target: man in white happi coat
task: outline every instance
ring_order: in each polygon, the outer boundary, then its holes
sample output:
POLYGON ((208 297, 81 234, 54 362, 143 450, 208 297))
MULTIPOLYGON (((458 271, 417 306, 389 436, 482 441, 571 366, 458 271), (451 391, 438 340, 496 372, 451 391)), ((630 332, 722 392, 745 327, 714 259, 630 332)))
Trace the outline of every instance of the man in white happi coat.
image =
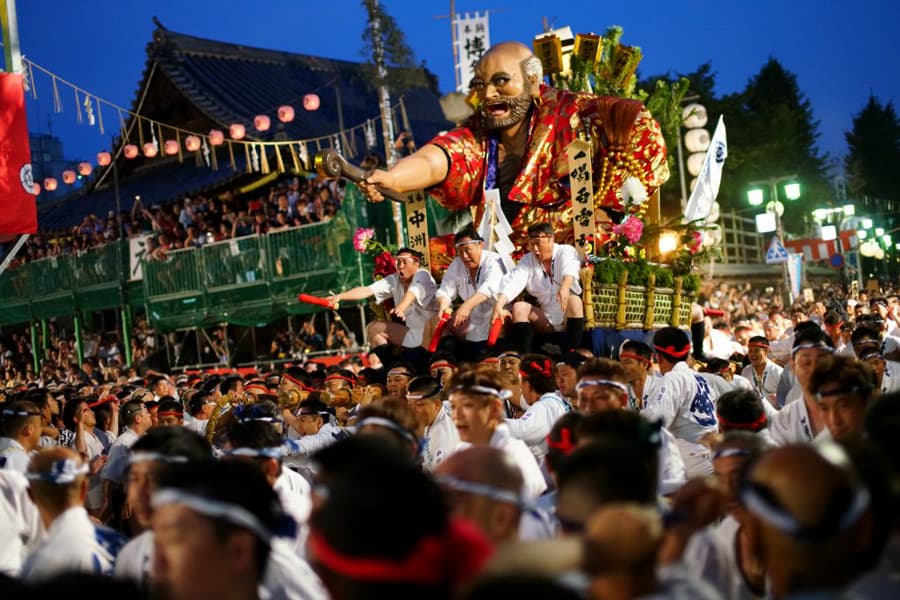
POLYGON ((58 447, 40 451, 32 460, 28 468, 29 493, 39 512, 46 534, 39 546, 26 558, 20 574, 25 581, 34 582, 42 581, 64 573, 78 572, 99 575, 112 575, 116 558, 125 541, 121 535, 111 529, 95 524, 90 518, 84 504, 87 493, 88 466, 74 451, 58 447))
POLYGON ((42 425, 41 412, 35 404, 29 401, 21 400, 6 404, 0 410, 0 429, 4 435, 0 439, 0 469, 9 469, 24 474, 27 470, 29 459, 29 454, 40 446, 42 425))
POLYGON ((406 400, 416 419, 418 436, 422 441, 422 452, 423 466, 431 472, 459 447, 460 438, 452 417, 449 404, 442 401, 440 381, 431 376, 421 376, 412 379, 407 387, 406 400))
POLYGON ((342 300, 360 300, 374 296, 378 305, 391 298, 395 304, 390 314, 402 320, 403 324, 385 320, 376 320, 369 323, 367 327, 368 338, 373 348, 389 344, 396 347, 415 348, 428 345, 437 312, 437 303, 435 297, 437 286, 429 271, 421 267, 422 255, 418 251, 408 248, 400 248, 395 255, 397 272, 366 286, 362 286, 331 296, 328 300, 335 309, 342 300))
POLYGON ((797 380, 796 390, 799 390, 799 398, 789 402, 771 419, 770 428, 773 440, 778 446, 795 443, 807 443, 830 437, 825 420, 814 395, 809 388, 810 380, 817 361, 822 357, 832 353, 832 348, 827 344, 825 333, 821 329, 815 328, 802 331, 796 335, 792 354, 791 365, 797 380))
POLYGON ((579 348, 584 328, 584 310, 581 297, 580 260, 575 246, 555 244, 553 228, 547 223, 537 223, 528 227, 528 246, 531 250, 501 281, 492 320, 512 318, 511 333, 512 341, 521 352, 529 352, 533 333, 545 334, 565 331, 567 348, 579 348), (509 311, 505 306, 522 292, 526 291, 537 299, 538 307, 523 301, 515 302, 509 311))
POLYGON ((571 410, 571 407, 562 396, 556 386, 556 364, 550 357, 538 354, 526 354, 521 357, 520 369, 522 395, 528 407, 525 413, 520 418, 508 418, 504 421, 512 436, 525 442, 540 465, 547 452, 546 439, 557 419, 571 410))
POLYGON ((708 448, 699 442, 705 435, 718 431, 715 410, 716 396, 705 379, 691 369, 685 361, 692 347, 686 332, 674 327, 665 327, 655 333, 653 343, 662 376, 662 382, 656 395, 647 400, 640 413, 651 421, 661 419, 663 425, 675 436, 687 469, 688 477, 703 476, 712 473, 711 455, 708 448))
POLYGON ((446 331, 459 338, 471 342, 485 342, 488 338, 494 306, 494 299, 505 271, 501 257, 495 252, 484 249, 484 242, 473 226, 469 225, 463 228, 455 235, 454 242, 457 255, 451 263, 442 277, 441 284, 436 294, 439 315, 452 314, 446 331), (453 311, 452 303, 459 298, 462 303, 453 311))
POLYGON ((751 382, 755 391, 772 406, 777 406, 776 399, 777 388, 783 372, 782 368, 768 358, 770 343, 764 336, 752 336, 748 342, 748 357, 751 363, 742 370, 741 375, 751 382))

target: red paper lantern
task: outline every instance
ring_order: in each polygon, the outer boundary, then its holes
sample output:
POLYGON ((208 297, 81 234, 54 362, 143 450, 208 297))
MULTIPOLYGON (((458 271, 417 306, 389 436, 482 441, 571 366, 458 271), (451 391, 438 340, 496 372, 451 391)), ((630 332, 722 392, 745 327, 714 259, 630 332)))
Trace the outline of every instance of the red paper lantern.
POLYGON ((35 182, 33 184, 32 192, 33 190, 33 195, 39 195, 41 191, 41 187, 39 183, 35 182))
POLYGON ((311 93, 307 94, 303 97, 303 104, 304 108, 308 111, 314 111, 318 109, 320 105, 320 100, 318 94, 311 93))
POLYGON ((76 175, 75 171, 71 170, 64 170, 62 176, 63 182, 67 184, 73 184, 76 180, 76 175))
POLYGON ((124 156, 128 159, 133 159, 137 157, 139 152, 138 147, 133 144, 127 144, 123 150, 124 156))
POLYGON ((240 140, 245 137, 246 131, 244 125, 240 124, 232 124, 229 128, 229 133, 231 138, 235 140, 240 140))
POLYGON ((49 177, 44 179, 44 189, 49 192, 56 190, 58 184, 56 178, 49 177))
POLYGON ((199 137, 194 135, 190 135, 185 138, 185 146, 187 150, 193 152, 199 150, 201 143, 199 137))
POLYGON ((254 119, 254 126, 256 130, 261 132, 266 131, 270 128, 271 122, 270 118, 266 115, 257 115, 254 119))
POLYGON ((224 143, 224 135, 222 131, 214 129, 210 131, 208 136, 210 145, 214 146, 218 146, 224 143))
POLYGON ((146 157, 151 158, 155 157, 158 153, 158 147, 153 142, 148 142, 143 145, 143 152, 146 157))
POLYGON ((99 166, 108 166, 111 162, 111 154, 105 151, 97 154, 97 162, 99 166))
POLYGON ((293 120, 295 116, 295 112, 292 106, 288 105, 284 105, 279 107, 277 113, 278 119, 282 122, 289 122, 293 120))
POLYGON ((164 151, 166 155, 173 155, 177 154, 179 150, 179 146, 177 140, 166 140, 164 143, 164 151))
POLYGON ((90 175, 93 169, 92 165, 88 162, 81 162, 78 166, 78 173, 85 177, 90 175))

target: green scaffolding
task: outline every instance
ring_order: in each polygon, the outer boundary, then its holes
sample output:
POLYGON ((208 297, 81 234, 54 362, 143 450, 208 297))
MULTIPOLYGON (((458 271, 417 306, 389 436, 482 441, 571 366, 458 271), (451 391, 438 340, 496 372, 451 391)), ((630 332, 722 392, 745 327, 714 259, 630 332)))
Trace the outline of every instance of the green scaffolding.
POLYGON ((127 240, 111 243, 82 253, 33 261, 9 270, 0 275, 0 326, 125 306, 145 307, 152 327, 162 331, 227 323, 244 326, 263 326, 287 315, 313 312, 315 307, 299 303, 296 298, 299 293, 325 295, 368 283, 371 279, 373 264, 371 258, 354 250, 351 238, 356 228, 365 224, 385 233, 390 228, 390 205, 367 205, 356 188, 348 184, 343 205, 338 215, 328 222, 303 226, 259 236, 250 236, 206 245, 202 247, 169 252, 163 260, 142 261, 143 281, 129 281, 129 246, 127 240))

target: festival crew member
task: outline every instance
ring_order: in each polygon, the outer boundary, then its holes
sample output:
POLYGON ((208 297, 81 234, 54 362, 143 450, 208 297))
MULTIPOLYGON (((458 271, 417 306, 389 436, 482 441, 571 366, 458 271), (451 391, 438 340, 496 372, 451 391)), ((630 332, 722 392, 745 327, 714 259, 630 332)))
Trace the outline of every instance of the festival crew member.
POLYGON ((438 136, 387 171, 375 170, 360 188, 372 202, 384 199, 375 185, 402 192, 425 189, 443 206, 454 211, 477 207, 474 222, 479 223, 484 212, 484 190, 499 189, 502 210, 513 231, 512 242, 519 245, 527 225, 547 221, 563 241, 571 239, 572 207, 566 149, 581 131, 588 128, 592 149, 596 216, 602 219, 604 210, 623 212, 621 190, 627 178, 637 178, 650 196, 668 177, 663 136, 649 112, 637 101, 568 92, 543 85, 542 63, 526 45, 516 42, 505 42, 492 46, 477 63, 470 87, 477 113, 453 130, 438 136))
POLYGON ((336 309, 341 301, 350 300, 360 300, 374 296, 377 303, 381 303, 388 299, 393 299, 394 307, 390 313, 406 324, 402 324, 391 321, 377 320, 368 323, 367 333, 371 346, 378 347, 389 344, 396 347, 411 348, 425 347, 429 343, 437 308, 435 297, 437 286, 430 272, 420 267, 422 256, 418 251, 405 247, 399 249, 394 256, 398 271, 367 286, 362 286, 331 296, 328 300, 336 309))
POLYGON ((454 421, 462 441, 460 448, 476 445, 486 445, 503 450, 520 469, 524 480, 523 494, 530 499, 536 498, 546 490, 547 486, 544 477, 534 456, 523 441, 513 437, 503 419, 504 413, 503 403, 507 394, 503 387, 501 376, 495 371, 482 368, 459 372, 451 381, 448 392, 454 421))
POLYGON ((88 492, 86 503, 87 509, 95 513, 101 509, 104 501, 104 489, 100 472, 107 460, 102 443, 93 432, 96 421, 96 416, 86 400, 79 398, 74 398, 65 404, 63 411, 63 421, 67 429, 75 432, 72 449, 79 453, 84 461, 89 465, 88 492))
POLYGON ((816 362, 810 378, 809 389, 815 398, 831 436, 840 443, 860 438, 863 432, 865 414, 870 403, 877 393, 875 375, 871 366, 862 361, 847 356, 826 355, 816 362))
POLYGON ((712 470, 710 451, 699 441, 706 435, 718 431, 715 410, 715 398, 706 380, 698 374, 694 373, 685 361, 691 350, 690 340, 683 330, 673 327, 665 327, 655 333, 653 342, 662 378, 658 393, 644 404, 640 414, 652 422, 661 419, 662 424, 676 437, 689 477, 708 475, 712 470))
POLYGON ((299 439, 289 439, 285 442, 289 448, 289 456, 286 461, 289 465, 298 464, 297 460, 301 461, 300 464, 306 464, 306 459, 312 454, 321 449, 330 445, 345 436, 345 431, 333 422, 333 415, 325 404, 315 397, 309 397, 301 403, 296 416, 288 424, 300 434, 299 439))
POLYGON ((860 349, 859 359, 867 363, 872 369, 875 375, 876 387, 883 394, 900 391, 900 366, 896 362, 885 359, 880 348, 876 345, 865 347, 860 349))
POLYGON ((556 380, 556 367, 553 360, 547 356, 536 354, 526 354, 521 358, 520 369, 522 395, 529 408, 520 418, 506 419, 505 423, 513 437, 524 441, 540 464, 547 452, 546 439, 557 419, 571 410, 571 406, 566 402, 557 389, 556 380))
POLYGON ((577 407, 577 392, 575 388, 578 380, 577 369, 588 359, 583 355, 576 351, 568 351, 556 363, 556 383, 560 394, 570 407, 577 407))
MULTIPOLYGON (((589 441, 591 436, 587 434, 591 425, 590 416, 601 413, 624 410, 631 412, 626 372, 623 366, 611 360, 603 358, 595 358, 587 361, 578 369, 578 381, 576 386, 579 405, 584 418, 579 421, 579 427, 586 423, 585 430, 577 429, 579 433, 579 443, 589 441), (585 434, 586 438, 582 441, 581 434, 585 434)), ((662 495, 672 494, 683 486, 686 480, 686 469, 678 446, 674 437, 664 426, 659 431, 658 468, 659 472, 658 489, 662 495)))
POLYGON ((579 256, 574 246, 555 243, 552 226, 548 223, 538 223, 528 227, 528 245, 531 249, 510 272, 506 274, 501 282, 492 319, 512 320, 511 332, 512 341, 521 352, 529 352, 534 331, 543 334, 566 331, 566 348, 573 349, 580 347, 584 326, 584 314, 581 293, 579 256), (524 290, 536 298, 540 308, 524 301, 515 302, 509 311, 506 304, 514 299, 524 290))
POLYGON ((439 314, 452 313, 452 317, 447 330, 456 337, 474 343, 485 342, 488 337, 494 305, 494 297, 498 290, 500 281, 505 273, 503 262, 497 253, 484 249, 484 242, 476 230, 471 224, 456 233, 454 240, 457 255, 446 270, 436 295, 439 314), (456 310, 452 310, 452 302, 458 298, 462 303, 456 310))
POLYGON ((207 463, 192 462, 172 466, 164 471, 152 496, 154 549, 152 581, 160 596, 175 599, 255 599, 265 597, 325 598, 324 594, 307 592, 294 596, 289 595, 287 587, 279 585, 281 576, 295 578, 297 574, 285 573, 274 548, 276 538, 292 537, 296 528, 293 520, 283 509, 277 495, 259 468, 238 461, 226 460, 207 463), (198 573, 207 573, 209 577, 198 577, 198 573), (277 578, 271 571, 278 569, 277 578))
POLYGON ((38 547, 26 558, 21 571, 21 576, 25 581, 36 582, 64 573, 79 572, 100 575, 112 575, 116 557, 125 542, 123 536, 108 528, 94 524, 85 509, 84 503, 87 495, 87 476, 89 468, 74 451, 58 447, 40 451, 32 460, 28 468, 29 494, 37 507, 47 534, 38 547))
POLYGON ((771 419, 770 428, 772 437, 776 444, 807 443, 824 438, 830 437, 824 416, 813 393, 809 388, 811 376, 818 360, 823 357, 832 353, 832 348, 827 344, 824 332, 817 328, 802 331, 795 336, 791 364, 797 383, 789 396, 794 395, 794 389, 798 390, 799 398, 789 402, 771 419))
POLYGON ((770 345, 768 339, 763 336, 752 336, 748 342, 748 357, 751 363, 742 370, 741 375, 751 382, 755 391, 772 406, 777 408, 776 400, 777 388, 784 369, 768 358, 770 345))
POLYGON ((0 430, 4 434, 0 439, 0 469, 10 469, 23 474, 27 471, 30 453, 39 448, 41 440, 42 420, 41 412, 34 403, 22 400, 3 405, 0 411, 0 430))
POLYGON ((663 380, 652 368, 653 353, 651 348, 643 342, 629 340, 622 344, 619 353, 619 362, 624 371, 628 385, 628 405, 630 409, 640 412, 646 401, 657 393, 657 389, 663 380))
POLYGON ((421 451, 424 467, 429 470, 433 470, 459 447, 460 438, 449 407, 442 400, 440 381, 431 376, 422 376, 412 379, 407 387, 406 399, 417 421, 418 435, 423 441, 423 446, 421 451))

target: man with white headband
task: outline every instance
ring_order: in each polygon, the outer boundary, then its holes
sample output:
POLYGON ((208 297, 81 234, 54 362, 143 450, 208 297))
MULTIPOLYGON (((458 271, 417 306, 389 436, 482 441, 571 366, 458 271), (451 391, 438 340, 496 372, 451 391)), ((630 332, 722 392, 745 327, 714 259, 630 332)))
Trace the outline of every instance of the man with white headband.
POLYGON ((520 469, 524 480, 523 495, 531 499, 536 498, 546 490, 547 486, 545 479, 534 456, 523 441, 512 436, 508 427, 504 422, 504 400, 508 397, 508 393, 503 387, 501 374, 489 369, 480 368, 475 370, 461 371, 451 380, 448 393, 454 422, 457 428, 461 440, 460 449, 474 445, 486 445, 503 450, 520 469))
POLYGON ((454 240, 457 255, 445 272, 436 295, 440 315, 452 315, 447 331, 457 338, 476 344, 485 342, 488 337, 494 305, 494 299, 505 271, 501 258, 497 253, 484 249, 484 242, 473 226, 468 225, 456 233, 454 240), (451 305, 457 298, 463 303, 453 311, 451 305))
POLYGON ((755 390, 760 396, 772 406, 776 406, 776 398, 777 388, 783 372, 781 367, 769 359, 770 342, 763 336, 752 336, 748 342, 748 357, 751 363, 742 370, 741 375, 752 383, 755 390))
POLYGON ((859 480, 845 451, 834 443, 825 442, 815 445, 790 445, 770 451, 752 466, 740 490, 740 500, 747 513, 745 524, 750 541, 746 547, 757 549, 765 570, 770 595, 775 598, 812 597, 844 597, 841 592, 861 573, 861 561, 856 558, 867 552, 873 539, 870 493, 859 480))
POLYGON ((653 344, 663 378, 656 394, 647 400, 640 413, 651 422, 661 419, 663 425, 676 437, 689 477, 704 476, 712 473, 711 453, 700 441, 706 435, 717 431, 715 408, 715 396, 706 380, 689 367, 686 360, 691 350, 691 344, 686 331, 673 327, 665 327, 654 333, 653 344))
MULTIPOLYGON (((207 464, 190 463, 174 466, 163 473, 152 499, 153 513, 154 553, 152 576, 153 583, 163 596, 176 600, 258 599, 262 594, 260 588, 270 562, 270 554, 274 538, 293 535, 296 524, 283 510, 276 494, 258 468, 239 461, 220 461, 207 464)), ((321 598, 325 596, 310 593, 306 598, 321 598)))
POLYGON ((443 402, 440 382, 432 376, 419 376, 410 381, 407 389, 406 400, 416 418, 419 436, 423 439, 422 455, 423 465, 427 470, 433 470, 446 458, 456 450, 460 443, 459 433, 453 421, 449 405, 443 402))
POLYGON ((21 571, 21 577, 26 581, 33 582, 42 581, 64 573, 78 572, 99 575, 110 575, 113 571, 117 555, 124 544, 124 538, 116 532, 92 522, 84 506, 87 490, 88 468, 77 453, 65 448, 57 447, 40 451, 31 461, 26 475, 29 481, 29 494, 37 507, 47 533, 40 545, 26 558, 21 571))
POLYGON ((130 447, 125 480, 126 502, 131 511, 132 521, 141 533, 129 541, 119 554, 114 572, 117 577, 133 579, 145 588, 149 588, 153 555, 153 535, 151 530, 153 511, 151 500, 161 473, 169 466, 191 462, 211 462, 213 449, 204 437, 186 428, 172 427, 158 427, 150 430, 130 447))
POLYGON ((826 336, 820 328, 802 330, 795 337, 791 361, 793 373, 798 382, 795 389, 799 390, 800 398, 789 402, 771 419, 770 428, 774 442, 779 445, 795 443, 807 443, 817 440, 830 437, 826 421, 813 392, 808 387, 817 362, 821 357, 831 354, 833 349, 826 343, 826 336))
POLYGON ((29 460, 29 453, 40 447, 42 426, 41 413, 35 404, 29 401, 20 400, 15 402, 5 403, 0 408, 0 431, 3 435, 0 439, 0 469, 10 469, 22 473, 26 472, 29 460))
POLYGON ((525 442, 540 465, 547 452, 546 439, 557 419, 571 410, 571 407, 557 390, 555 361, 547 356, 539 354, 526 354, 521 358, 520 369, 522 395, 528 407, 524 415, 518 418, 506 419, 505 423, 512 436, 525 442))
MULTIPOLYGON (((602 357, 587 360, 578 370, 578 382, 576 386, 580 411, 588 417, 607 411, 629 410, 629 389, 625 382, 627 377, 624 367, 614 361, 602 357)), ((685 466, 675 439, 666 428, 662 427, 660 431, 660 439, 658 467, 658 488, 661 495, 669 495, 678 490, 686 482, 686 473, 685 466)))

